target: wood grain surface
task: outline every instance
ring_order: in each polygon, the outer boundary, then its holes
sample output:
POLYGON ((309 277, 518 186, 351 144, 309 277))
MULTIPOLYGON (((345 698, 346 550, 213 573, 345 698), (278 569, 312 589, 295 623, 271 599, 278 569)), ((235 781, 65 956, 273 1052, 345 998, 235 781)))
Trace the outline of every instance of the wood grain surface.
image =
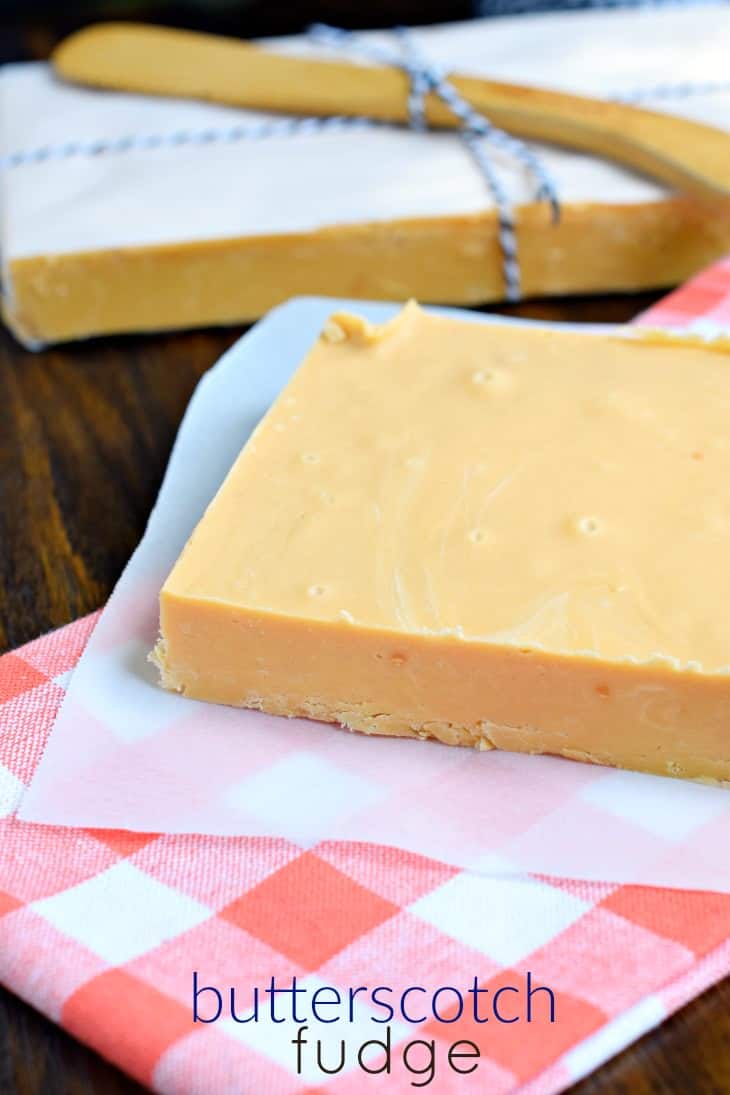
MULTIPOLYGON (((157 492, 180 418, 199 378, 243 330, 228 330, 97 340, 29 354, 0 329, 0 649, 12 648, 102 605, 141 535, 157 492)), ((730 985, 730 980, 710 991, 573 1089, 573 1095, 720 1095, 730 1092, 730 985)), ((131 1095, 141 1089, 24 1004, 0 990, 0 1094, 17 1095, 131 1095)), ((534 302, 497 310, 529 317, 577 322, 624 322, 655 299, 646 295, 534 302)))

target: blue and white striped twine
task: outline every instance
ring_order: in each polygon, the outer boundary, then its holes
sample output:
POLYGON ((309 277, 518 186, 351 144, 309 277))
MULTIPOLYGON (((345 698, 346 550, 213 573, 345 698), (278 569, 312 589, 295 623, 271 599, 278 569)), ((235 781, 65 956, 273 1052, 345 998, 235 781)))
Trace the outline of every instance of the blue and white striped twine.
POLYGON ((536 182, 536 199, 550 203, 554 223, 559 219, 560 209, 555 184, 535 153, 523 142, 495 126, 467 102, 447 79, 443 71, 423 58, 407 28, 396 28, 394 32, 400 47, 398 54, 364 41, 350 31, 318 24, 311 28, 310 36, 315 43, 336 49, 349 48, 378 63, 400 68, 407 75, 409 82, 408 106, 410 127, 418 132, 427 129, 425 105, 427 94, 432 93, 444 103, 460 123, 458 134, 471 154, 493 197, 497 211, 499 238, 506 298, 513 302, 521 297, 521 281, 515 221, 512 204, 491 163, 485 147, 486 143, 511 156, 523 166, 536 182))
MULTIPOLYGON (((506 299, 514 301, 521 297, 521 283, 514 212, 508 196, 489 159, 486 143, 510 156, 524 167, 535 183, 535 197, 549 204, 554 222, 559 219, 560 209, 556 186, 535 152, 525 143, 493 125, 488 119, 473 109, 446 78, 442 70, 428 62, 421 54, 405 27, 394 30, 400 50, 392 53, 360 38, 353 32, 318 24, 309 30, 313 42, 335 49, 349 48, 377 62, 402 69, 409 79, 408 111, 410 128, 416 131, 426 130, 425 99, 432 92, 448 107, 460 123, 458 134, 475 161, 494 199, 497 211, 506 299)), ((383 124, 365 117, 331 116, 276 119, 200 129, 183 129, 165 134, 133 135, 117 138, 67 142, 14 152, 0 157, 0 171, 60 159, 227 143, 371 126, 383 124)), ((611 97, 632 103, 647 98, 683 98, 691 95, 730 92, 730 81, 710 81, 703 83, 683 83, 617 94, 611 97)))

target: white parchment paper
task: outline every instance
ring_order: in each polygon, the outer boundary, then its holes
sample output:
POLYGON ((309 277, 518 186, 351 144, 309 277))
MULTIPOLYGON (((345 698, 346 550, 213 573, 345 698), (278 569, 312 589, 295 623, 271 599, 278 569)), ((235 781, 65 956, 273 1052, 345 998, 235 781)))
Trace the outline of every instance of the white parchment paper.
MULTIPOLYGON (((0 155, 49 148, 51 155, 0 174, 2 209, 0 248, 4 261, 36 255, 307 231, 334 225, 479 212, 493 204, 483 179, 454 133, 413 133, 401 128, 375 127, 238 140, 220 137, 236 124, 256 125, 272 116, 205 103, 117 93, 73 86, 55 79, 48 64, 6 65, 0 77, 0 155), (171 134, 218 134, 217 138, 109 154, 70 156, 53 154, 63 144, 171 134)), ((452 71, 608 97, 642 92, 642 105, 730 129, 730 20, 724 3, 559 13, 473 21, 413 30, 413 39, 427 59, 452 71)), ((668 197, 666 189, 621 167, 590 156, 547 148, 540 151, 564 202, 644 203, 668 197)), ((520 167, 494 153, 495 167, 516 206, 534 194, 520 167)), ((272 48, 293 53, 321 53, 300 37, 272 42, 272 48)), ((393 35, 369 32, 363 37, 394 49, 393 35)))
MULTIPOLYGON (((684 782, 598 768, 553 758, 477 752, 430 743, 364 737, 319 724, 200 703, 161 691, 146 657, 157 636, 157 598, 160 585, 249 434, 297 366, 332 311, 347 307, 379 322, 392 315, 396 306, 301 298, 276 309, 240 340, 202 380, 185 415, 147 532, 121 578, 71 679, 47 748, 18 815, 24 821, 161 832, 285 836, 307 847, 325 839, 369 841, 403 848, 475 870, 498 874, 531 872, 570 877, 730 891, 730 791, 684 782)), ((467 322, 493 322, 497 320, 464 312, 467 322)))

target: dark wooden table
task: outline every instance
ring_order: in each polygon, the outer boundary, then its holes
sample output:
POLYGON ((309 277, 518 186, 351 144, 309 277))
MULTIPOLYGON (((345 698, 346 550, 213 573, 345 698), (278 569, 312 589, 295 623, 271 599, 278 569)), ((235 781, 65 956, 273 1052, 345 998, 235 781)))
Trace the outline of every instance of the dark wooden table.
MULTIPOLYGON (((156 495, 180 417, 198 380, 240 333, 242 329, 97 340, 31 354, 21 349, 6 332, 0 330, 0 649, 9 649, 102 605, 139 538, 156 495)), ((730 980, 710 991, 574 1089, 574 1095, 719 1095, 730 1092, 730 985, 730 980)), ((0 1093, 23 1095, 128 1095, 141 1089, 21 1002, 0 990, 0 1093)), ((531 317, 577 321, 624 322, 653 300, 647 295, 528 303, 504 311, 531 317)))

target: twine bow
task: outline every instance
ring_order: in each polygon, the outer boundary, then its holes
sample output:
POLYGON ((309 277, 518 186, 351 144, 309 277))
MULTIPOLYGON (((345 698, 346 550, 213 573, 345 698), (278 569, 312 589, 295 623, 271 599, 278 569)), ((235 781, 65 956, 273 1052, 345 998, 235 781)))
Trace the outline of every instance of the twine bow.
POLYGON ((495 126, 483 115, 474 109, 449 81, 441 68, 428 62, 423 56, 406 28, 396 28, 394 32, 400 48, 399 52, 390 51, 362 40, 356 33, 318 23, 309 30, 311 41, 335 49, 351 49, 379 63, 400 68, 409 79, 408 107, 410 128, 421 132, 427 129, 425 98, 430 94, 437 96, 459 121, 458 134, 474 160, 494 199, 497 211, 501 254, 506 298, 512 302, 521 298, 521 278, 514 211, 510 199, 489 158, 488 144, 510 156, 521 164, 535 182, 535 199, 549 203, 554 224, 560 217, 560 206, 556 187, 549 173, 535 152, 525 143, 495 126))

